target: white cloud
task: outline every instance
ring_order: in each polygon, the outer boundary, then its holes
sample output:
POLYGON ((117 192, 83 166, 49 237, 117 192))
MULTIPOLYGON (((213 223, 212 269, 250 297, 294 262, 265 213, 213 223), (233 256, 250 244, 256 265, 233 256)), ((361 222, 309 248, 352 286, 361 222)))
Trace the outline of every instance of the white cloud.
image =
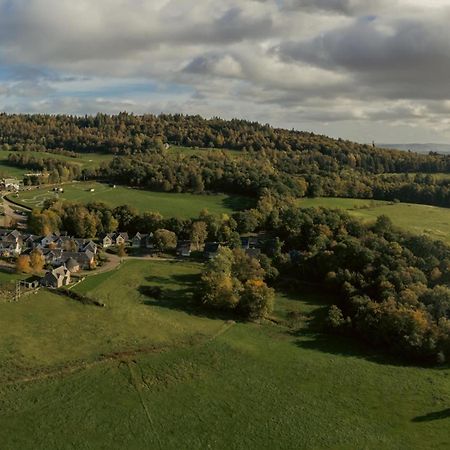
POLYGON ((76 0, 0 0, 0 58, 7 75, 0 75, 0 107, 7 110, 83 113, 97 111, 178 112, 241 117, 282 125, 340 134, 366 141, 376 138, 383 124, 390 129, 397 127, 401 136, 408 136, 407 129, 422 130, 425 139, 430 140, 430 129, 437 139, 444 140, 450 137, 448 114, 450 101, 450 35, 447 24, 450 18, 448 1, 388 0, 193 0, 76 0))

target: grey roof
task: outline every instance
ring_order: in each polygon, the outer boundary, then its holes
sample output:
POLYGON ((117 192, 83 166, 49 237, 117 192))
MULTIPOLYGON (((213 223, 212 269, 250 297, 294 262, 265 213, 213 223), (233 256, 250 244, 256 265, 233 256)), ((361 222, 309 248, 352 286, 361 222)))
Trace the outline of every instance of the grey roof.
POLYGON ((75 267, 79 267, 79 262, 72 257, 70 257, 66 260, 65 264, 66 266, 70 271, 70 269, 74 269, 75 267))

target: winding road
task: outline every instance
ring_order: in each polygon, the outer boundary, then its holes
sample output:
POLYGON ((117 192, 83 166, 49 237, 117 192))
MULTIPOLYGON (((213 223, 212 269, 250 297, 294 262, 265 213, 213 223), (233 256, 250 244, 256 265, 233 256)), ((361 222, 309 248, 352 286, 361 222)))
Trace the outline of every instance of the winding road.
POLYGON ((27 218, 26 214, 25 216, 16 212, 18 206, 6 198, 6 195, 11 193, 2 193, 1 195, 3 208, 4 212, 5 220, 4 226, 9 226, 13 223, 17 223, 17 228, 25 228, 26 226, 27 218))

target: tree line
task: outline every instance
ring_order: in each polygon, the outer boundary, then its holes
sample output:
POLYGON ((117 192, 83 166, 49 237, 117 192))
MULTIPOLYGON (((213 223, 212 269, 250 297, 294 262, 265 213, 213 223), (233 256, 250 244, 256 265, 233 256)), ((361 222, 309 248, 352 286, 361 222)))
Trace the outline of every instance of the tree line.
POLYGON ((340 139, 334 139, 313 133, 275 128, 269 125, 241 120, 224 120, 219 118, 205 119, 199 116, 191 116, 178 114, 140 115, 121 113, 117 115, 98 114, 91 116, 0 114, 0 144, 4 150, 66 151, 79 153, 90 152, 101 152, 122 155, 133 155, 150 151, 165 144, 218 149, 230 149, 254 153, 277 151, 283 159, 283 152, 293 152, 300 159, 312 159, 322 166, 345 168, 353 168, 372 173, 405 172, 447 172, 450 168, 450 157, 431 153, 427 155, 379 148, 364 144, 359 144, 340 139))

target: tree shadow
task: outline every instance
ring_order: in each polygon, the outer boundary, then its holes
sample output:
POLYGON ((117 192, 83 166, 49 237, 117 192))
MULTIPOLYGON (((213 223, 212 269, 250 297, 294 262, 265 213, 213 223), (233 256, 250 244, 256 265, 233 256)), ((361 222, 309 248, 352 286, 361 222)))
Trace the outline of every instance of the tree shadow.
POLYGON ((256 202, 254 198, 239 196, 231 195, 223 199, 221 203, 225 207, 234 211, 240 211, 248 209, 255 207, 256 202))
MULTIPOLYGON (((149 306, 155 306, 185 313, 194 316, 212 319, 227 320, 236 320, 236 316, 230 313, 209 308, 199 302, 201 301, 198 299, 192 286, 179 289, 173 289, 162 286, 161 293, 157 298, 148 295, 148 285, 143 285, 138 288, 139 292, 146 298, 143 303, 149 306)), ((195 285, 195 281, 191 281, 192 285, 195 285)), ((184 275, 179 276, 184 278, 184 275)))
POLYGON ((415 422, 426 422, 436 420, 440 420, 448 418, 450 418, 450 408, 448 408, 441 411, 437 411, 433 412, 420 416, 415 417, 410 421, 415 422))
POLYGON ((353 357, 381 364, 400 366, 418 366, 415 364, 406 362, 384 352, 378 352, 370 345, 353 337, 327 334, 323 331, 307 329, 293 334, 298 337, 296 344, 299 348, 314 350, 336 356, 353 357))

